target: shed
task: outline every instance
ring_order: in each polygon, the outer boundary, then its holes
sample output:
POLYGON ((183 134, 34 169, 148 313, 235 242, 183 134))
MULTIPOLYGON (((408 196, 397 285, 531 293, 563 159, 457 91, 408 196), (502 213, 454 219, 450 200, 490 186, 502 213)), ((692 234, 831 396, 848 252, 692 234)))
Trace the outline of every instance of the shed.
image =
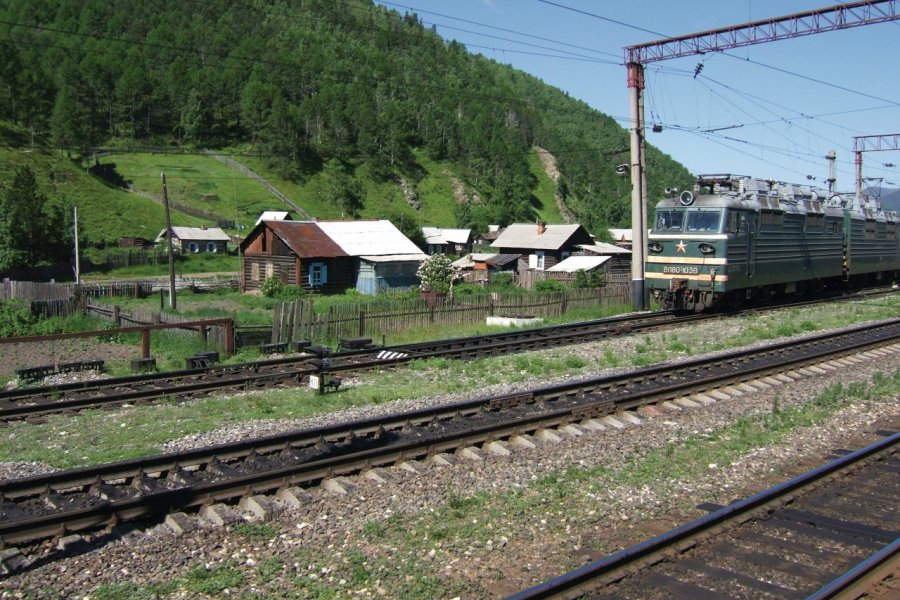
POLYGON ((388 220, 377 221, 321 221, 317 224, 337 245, 349 255, 359 257, 355 288, 362 293, 372 295, 389 290, 403 290, 418 284, 417 270, 426 255, 388 220))
POLYGON ((595 270, 604 266, 611 260, 612 256, 583 256, 571 256, 557 264, 547 269, 548 272, 573 273, 580 271, 590 271, 595 270))
POLYGON ((515 272, 520 254, 505 254, 473 253, 465 256, 452 263, 453 266, 461 270, 465 282, 472 283, 487 283, 491 281, 493 274, 501 272, 515 272))
POLYGON ((594 242, 593 244, 579 245, 586 255, 601 256, 608 257, 611 259, 605 267, 608 273, 630 273, 631 263, 631 250, 624 248, 620 246, 601 242, 594 242))

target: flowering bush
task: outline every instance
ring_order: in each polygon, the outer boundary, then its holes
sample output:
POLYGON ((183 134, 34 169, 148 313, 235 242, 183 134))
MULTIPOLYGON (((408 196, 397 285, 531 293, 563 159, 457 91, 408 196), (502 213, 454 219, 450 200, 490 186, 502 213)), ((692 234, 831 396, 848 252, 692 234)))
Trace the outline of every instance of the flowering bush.
POLYGON ((454 268, 450 260, 447 256, 440 254, 436 254, 428 257, 422 262, 416 273, 421 281, 420 286, 420 290, 430 292, 447 293, 451 288, 453 283, 459 276, 458 270, 454 268))

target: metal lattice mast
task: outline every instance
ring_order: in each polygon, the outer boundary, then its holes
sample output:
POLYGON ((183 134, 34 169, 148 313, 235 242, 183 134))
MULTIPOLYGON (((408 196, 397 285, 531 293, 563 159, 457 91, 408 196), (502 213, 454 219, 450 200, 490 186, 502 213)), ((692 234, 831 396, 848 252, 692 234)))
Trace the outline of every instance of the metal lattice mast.
POLYGON ((888 134, 886 135, 877 135, 859 136, 853 137, 853 148, 855 155, 856 177, 856 198, 862 198, 862 153, 870 151, 879 151, 900 150, 900 134, 888 134))

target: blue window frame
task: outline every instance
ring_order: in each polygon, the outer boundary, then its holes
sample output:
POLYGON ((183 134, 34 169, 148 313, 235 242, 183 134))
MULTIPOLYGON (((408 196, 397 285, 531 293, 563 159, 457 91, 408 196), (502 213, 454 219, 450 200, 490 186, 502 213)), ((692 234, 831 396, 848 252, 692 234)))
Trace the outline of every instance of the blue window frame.
POLYGON ((327 264, 320 262, 310 263, 309 270, 309 285, 314 286, 320 286, 327 283, 327 264))

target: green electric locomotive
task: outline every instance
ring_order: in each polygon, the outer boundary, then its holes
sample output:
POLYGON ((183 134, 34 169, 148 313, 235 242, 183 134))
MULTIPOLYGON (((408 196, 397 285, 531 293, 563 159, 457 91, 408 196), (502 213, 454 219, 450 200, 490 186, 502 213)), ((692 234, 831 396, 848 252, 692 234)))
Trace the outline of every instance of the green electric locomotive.
POLYGON ((732 306, 782 295, 817 293, 826 289, 884 279, 895 280, 900 272, 900 243, 897 232, 898 214, 880 210, 862 199, 832 194, 816 188, 730 175, 699 176, 693 191, 671 191, 671 196, 657 204, 646 255, 645 284, 663 307, 677 310, 698 311, 726 305, 732 306))

